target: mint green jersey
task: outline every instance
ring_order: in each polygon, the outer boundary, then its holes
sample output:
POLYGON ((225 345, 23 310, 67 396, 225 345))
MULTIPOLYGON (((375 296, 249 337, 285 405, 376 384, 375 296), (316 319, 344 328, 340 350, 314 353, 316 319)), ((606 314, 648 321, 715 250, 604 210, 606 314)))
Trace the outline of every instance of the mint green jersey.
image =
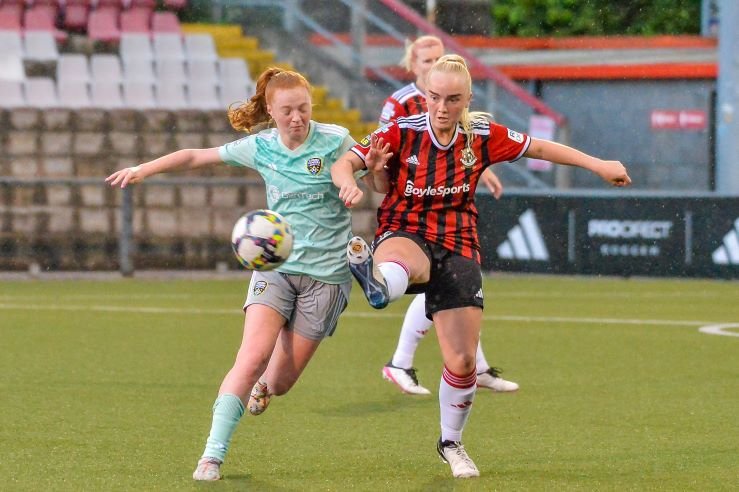
POLYGON ((345 253, 346 245, 351 236, 350 212, 338 195, 338 189, 332 182, 330 169, 334 162, 356 143, 344 127, 311 121, 306 141, 294 150, 288 149, 282 142, 275 127, 224 145, 218 149, 220 157, 227 165, 249 167, 260 173, 266 184, 267 208, 281 213, 291 226, 294 236, 293 250, 288 259, 277 271, 290 274, 307 275, 325 283, 336 284, 351 280, 345 253))

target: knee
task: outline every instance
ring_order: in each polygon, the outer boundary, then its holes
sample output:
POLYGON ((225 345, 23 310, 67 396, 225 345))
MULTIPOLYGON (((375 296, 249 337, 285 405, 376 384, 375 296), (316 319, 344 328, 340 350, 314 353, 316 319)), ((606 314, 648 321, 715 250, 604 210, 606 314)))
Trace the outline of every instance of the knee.
POLYGON ((447 369, 458 375, 466 375, 476 370, 476 354, 474 353, 469 354, 461 353, 457 353, 452 356, 445 359, 444 362, 447 369))

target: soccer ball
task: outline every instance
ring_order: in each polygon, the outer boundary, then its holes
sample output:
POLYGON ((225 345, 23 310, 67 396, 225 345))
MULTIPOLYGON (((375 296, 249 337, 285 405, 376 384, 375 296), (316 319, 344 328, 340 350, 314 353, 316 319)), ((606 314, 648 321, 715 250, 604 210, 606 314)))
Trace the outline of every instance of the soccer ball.
POLYGON ((264 209, 259 209, 247 213, 240 217, 234 226, 231 238, 232 248, 239 262, 246 268, 250 270, 264 271, 274 269, 286 261, 292 249, 293 237, 290 225, 279 213, 264 209))

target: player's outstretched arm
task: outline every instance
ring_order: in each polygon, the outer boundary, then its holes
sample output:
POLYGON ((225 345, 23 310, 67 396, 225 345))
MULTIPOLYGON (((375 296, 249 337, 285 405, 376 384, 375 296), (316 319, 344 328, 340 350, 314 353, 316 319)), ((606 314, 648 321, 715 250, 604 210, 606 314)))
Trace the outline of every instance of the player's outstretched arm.
POLYGON ((176 171, 190 170, 217 164, 222 162, 219 153, 218 148, 210 148, 206 149, 185 149, 174 152, 148 162, 132 167, 128 167, 115 172, 104 180, 112 186, 119 186, 124 189, 128 184, 135 184, 141 182, 147 177, 155 174, 176 171))
POLYGON ((358 203, 364 194, 358 186, 354 174, 355 172, 363 169, 364 165, 360 157, 351 151, 348 151, 342 156, 332 165, 330 170, 333 183, 339 190, 339 197, 349 209, 358 203))
POLYGON ((581 167, 593 172, 614 186, 623 187, 631 184, 631 180, 624 165, 620 161, 610 160, 604 160, 591 156, 571 147, 546 140, 532 138, 530 145, 524 156, 532 158, 547 160, 557 164, 581 167))

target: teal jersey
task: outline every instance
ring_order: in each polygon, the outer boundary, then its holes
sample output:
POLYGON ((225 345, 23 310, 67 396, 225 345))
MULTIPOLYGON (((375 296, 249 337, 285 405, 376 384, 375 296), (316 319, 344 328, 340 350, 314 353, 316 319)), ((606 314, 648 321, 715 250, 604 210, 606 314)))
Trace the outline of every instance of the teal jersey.
POLYGON ((338 189, 332 182, 330 169, 334 162, 356 143, 344 127, 311 121, 306 141, 294 150, 288 149, 282 142, 275 127, 224 145, 218 149, 220 157, 227 165, 248 167, 258 171, 266 183, 267 207, 282 214, 291 226, 294 236, 293 250, 288 259, 277 271, 290 274, 308 275, 320 281, 332 284, 342 283, 351 280, 345 253, 346 245, 351 236, 351 223, 350 212, 338 195, 338 189))

